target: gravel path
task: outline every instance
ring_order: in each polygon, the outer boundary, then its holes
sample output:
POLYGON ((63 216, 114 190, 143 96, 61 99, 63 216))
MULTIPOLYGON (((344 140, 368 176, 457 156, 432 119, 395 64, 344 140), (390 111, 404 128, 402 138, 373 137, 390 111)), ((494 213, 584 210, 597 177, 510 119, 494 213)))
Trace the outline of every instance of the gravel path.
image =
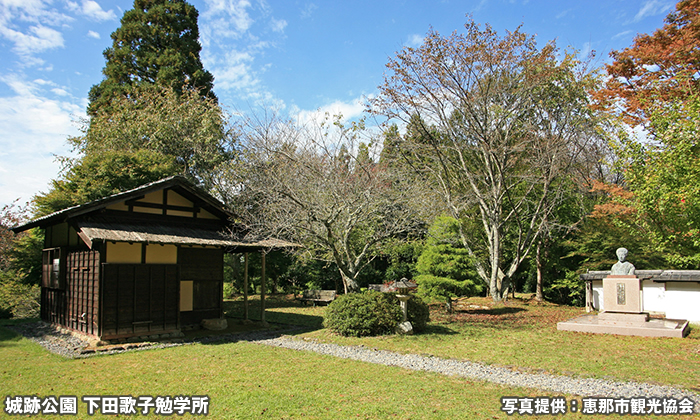
POLYGON ((620 382, 598 379, 575 378, 559 375, 537 374, 515 371, 507 368, 491 366, 473 362, 412 354, 406 354, 367 348, 363 346, 343 346, 290 338, 284 336, 280 337, 253 341, 257 343, 303 351, 310 351, 342 358, 415 370, 432 372, 487 381, 510 386, 526 387, 561 393, 583 396, 620 397, 673 397, 679 399, 686 397, 694 399, 696 408, 700 408, 700 395, 679 388, 634 382, 620 382))
POLYGON ((609 398, 670 397, 681 399, 687 397, 695 401, 695 411, 700 413, 700 394, 674 387, 634 382, 619 382, 601 379, 577 378, 559 375, 529 373, 467 361, 411 354, 404 354, 358 346, 344 346, 318 342, 314 340, 298 339, 282 335, 299 329, 295 328, 279 331, 268 331, 208 337, 181 343, 136 343, 110 347, 98 352, 93 350, 87 353, 83 350, 89 343, 68 333, 57 331, 52 327, 43 323, 29 323, 8 327, 37 342, 52 352, 66 357, 77 358, 89 357, 98 354, 109 354, 127 351, 169 347, 196 343, 245 341, 258 344, 303 351, 309 351, 335 357, 420 371, 432 372, 492 382, 509 386, 533 388, 546 391, 590 397, 600 396, 609 398))

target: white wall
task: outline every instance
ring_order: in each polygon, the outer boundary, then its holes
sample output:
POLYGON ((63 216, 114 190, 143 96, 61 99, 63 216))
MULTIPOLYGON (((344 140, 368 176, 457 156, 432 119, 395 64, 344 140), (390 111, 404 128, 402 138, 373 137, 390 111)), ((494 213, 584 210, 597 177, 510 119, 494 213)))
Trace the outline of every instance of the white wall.
POLYGON ((665 315, 667 308, 667 300, 665 294, 665 287, 666 283, 656 283, 650 280, 644 280, 642 283, 642 290, 643 300, 642 311, 652 314, 658 314, 665 315))
POLYGON ((592 280, 593 302, 593 307, 595 310, 602 311, 604 310, 603 305, 603 289, 602 280, 592 280))
MULTIPOLYGON (((700 283, 694 282, 673 282, 657 283, 650 280, 646 280, 642 282, 642 293, 643 297, 642 310, 648 313, 665 315, 666 318, 687 320, 692 323, 700 323, 700 283)), ((604 311, 603 302, 603 291, 602 280, 592 281, 593 297, 593 308, 599 311, 604 311)))
POLYGON ((668 282, 666 285, 666 317, 672 319, 684 319, 694 323, 700 323, 700 284, 693 282, 668 282))

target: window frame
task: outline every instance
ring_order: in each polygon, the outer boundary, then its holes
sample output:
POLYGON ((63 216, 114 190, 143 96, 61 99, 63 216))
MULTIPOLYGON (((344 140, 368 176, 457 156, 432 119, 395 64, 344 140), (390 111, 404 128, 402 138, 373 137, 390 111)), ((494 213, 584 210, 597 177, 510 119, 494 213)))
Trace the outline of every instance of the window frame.
POLYGON ((55 247, 42 250, 42 287, 61 290, 65 290, 66 286, 66 260, 67 254, 62 247, 55 247))

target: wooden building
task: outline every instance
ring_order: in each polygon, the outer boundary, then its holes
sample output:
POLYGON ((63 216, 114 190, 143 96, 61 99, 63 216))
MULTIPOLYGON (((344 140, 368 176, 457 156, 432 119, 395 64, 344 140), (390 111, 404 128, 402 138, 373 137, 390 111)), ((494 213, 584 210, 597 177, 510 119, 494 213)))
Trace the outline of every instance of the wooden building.
POLYGON ((199 325, 203 319, 222 318, 223 284, 223 257, 225 252, 248 252, 292 244, 274 240, 251 243, 236 239, 230 214, 221 203, 180 176, 174 176, 128 191, 54 213, 14 228, 18 232, 37 227, 45 230, 41 292, 41 320, 107 340, 144 336, 151 337, 177 333, 186 327, 199 325))

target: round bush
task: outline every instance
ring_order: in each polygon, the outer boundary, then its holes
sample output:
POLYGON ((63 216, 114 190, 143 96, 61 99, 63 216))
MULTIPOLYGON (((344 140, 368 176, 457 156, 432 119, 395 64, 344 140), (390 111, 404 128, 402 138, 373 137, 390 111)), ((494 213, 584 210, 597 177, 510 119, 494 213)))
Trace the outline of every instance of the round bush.
POLYGON ((415 332, 421 332, 425 330, 430 319, 429 307, 419 296, 411 295, 411 297, 408 301, 407 310, 407 318, 411 323, 415 332))
POLYGON ((374 291, 370 291, 362 293, 351 293, 339 296, 328 306, 324 318, 324 326, 336 333, 345 336, 354 336, 358 337, 388 334, 394 333, 397 326, 402 319, 402 312, 397 298, 393 294, 374 291))

